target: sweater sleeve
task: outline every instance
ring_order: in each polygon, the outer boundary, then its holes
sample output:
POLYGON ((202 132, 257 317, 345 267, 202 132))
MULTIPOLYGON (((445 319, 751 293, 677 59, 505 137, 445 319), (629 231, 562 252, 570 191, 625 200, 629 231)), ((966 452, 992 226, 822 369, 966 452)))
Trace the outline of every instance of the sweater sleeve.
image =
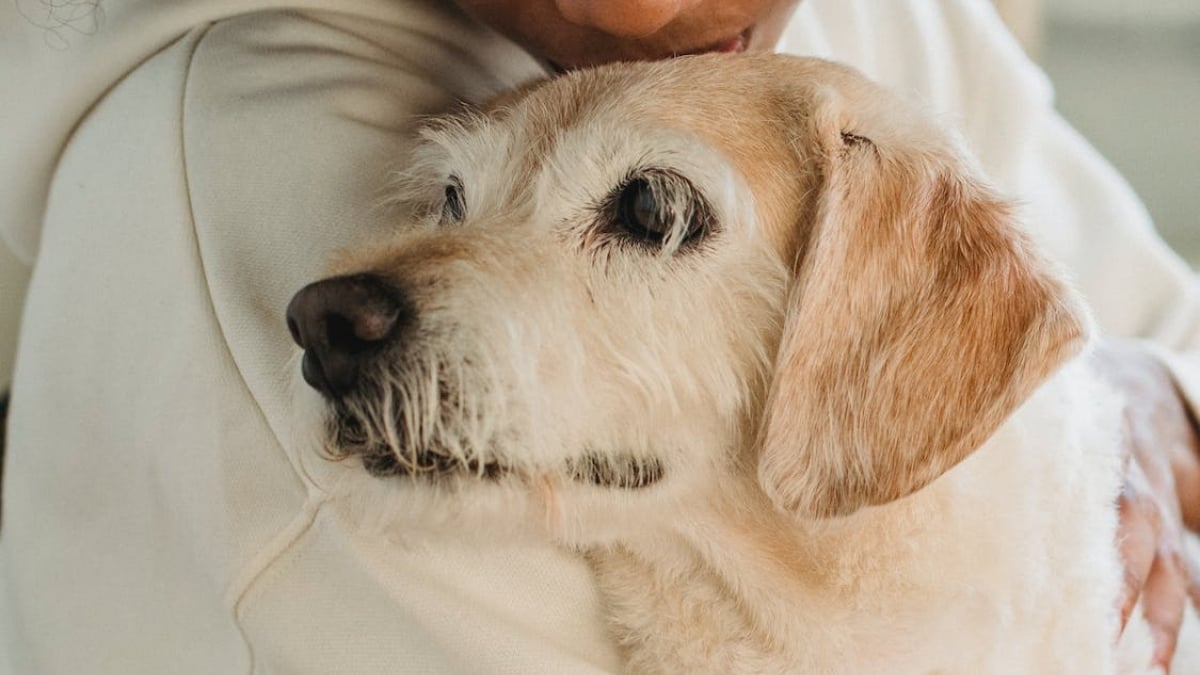
POLYGON ((0 392, 6 391, 11 381, 13 364, 15 356, 19 319, 28 280, 29 270, 7 247, 0 243, 0 392))
POLYGON ((1027 218, 1046 243, 1067 266, 1088 301, 1101 328, 1106 334, 1143 340, 1145 346, 1158 354, 1170 367, 1177 383, 1194 411, 1200 401, 1200 285, 1193 270, 1160 238, 1140 200, 1120 175, 1063 119, 1051 112, 1043 117, 1025 153, 1020 197, 1026 204, 1027 218))

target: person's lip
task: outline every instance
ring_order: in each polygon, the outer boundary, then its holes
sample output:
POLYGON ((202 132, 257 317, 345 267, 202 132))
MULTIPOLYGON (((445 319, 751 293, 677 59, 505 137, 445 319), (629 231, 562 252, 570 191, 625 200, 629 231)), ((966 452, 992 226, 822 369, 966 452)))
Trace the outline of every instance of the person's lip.
POLYGON ((753 25, 745 29, 736 35, 711 44, 707 46, 687 53, 688 54, 721 53, 740 53, 746 51, 749 45, 753 29, 753 25))
MULTIPOLYGON (((714 53, 740 53, 745 51, 749 48, 754 28, 753 24, 735 35, 694 50, 674 52, 673 56, 681 56, 714 53)), ((547 59, 546 63, 551 71, 557 74, 561 74, 583 67, 578 65, 564 65, 547 59)))

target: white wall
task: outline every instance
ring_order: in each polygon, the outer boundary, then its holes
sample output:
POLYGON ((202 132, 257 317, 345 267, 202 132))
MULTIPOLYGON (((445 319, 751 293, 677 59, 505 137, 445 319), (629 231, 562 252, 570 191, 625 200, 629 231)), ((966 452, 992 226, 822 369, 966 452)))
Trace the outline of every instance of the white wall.
POLYGON ((1120 23, 1132 22, 1151 23, 1177 23, 1183 21, 1200 23, 1200 0, 1043 0, 1047 12, 1056 18, 1086 21, 1120 23))
POLYGON ((1200 269, 1200 117, 1196 111, 1200 110, 1200 0, 1045 0, 1046 19, 1039 55, 1041 63, 1056 84, 1058 109, 1116 166, 1141 196, 1164 237, 1181 254, 1200 269))

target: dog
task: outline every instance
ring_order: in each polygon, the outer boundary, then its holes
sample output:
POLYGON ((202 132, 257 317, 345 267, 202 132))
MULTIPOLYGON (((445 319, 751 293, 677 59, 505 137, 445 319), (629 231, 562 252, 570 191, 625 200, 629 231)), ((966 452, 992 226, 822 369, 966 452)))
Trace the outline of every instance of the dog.
MULTIPOLYGON (((954 134, 852 69, 824 61, 780 56, 708 55, 574 72, 506 94, 484 108, 433 121, 395 187, 398 229, 375 246, 338 256, 328 277, 298 291, 286 312, 305 380, 322 393, 318 417, 323 452, 366 469, 342 489, 366 519, 464 536, 487 536, 489 518, 582 552, 591 563, 628 670, 639 673, 1134 673, 1151 660, 1148 628, 1136 617, 1116 644, 1121 566, 1115 542, 1121 399, 1088 366, 1093 327, 1081 300, 1016 224, 1011 205, 991 189, 954 134)), ((1189 622, 1177 653, 1176 672, 1200 672, 1195 636, 1189 622)))

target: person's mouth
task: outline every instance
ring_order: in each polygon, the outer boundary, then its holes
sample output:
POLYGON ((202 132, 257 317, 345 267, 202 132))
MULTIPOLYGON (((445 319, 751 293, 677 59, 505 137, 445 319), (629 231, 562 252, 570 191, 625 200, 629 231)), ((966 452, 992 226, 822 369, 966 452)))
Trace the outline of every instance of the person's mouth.
MULTIPOLYGON (((733 54, 745 52, 750 46, 754 29, 754 26, 749 26, 737 34, 699 48, 687 50, 675 51, 664 56, 660 55, 652 58, 665 58, 670 55, 675 57, 715 53, 729 53, 733 54)), ((560 75, 580 67, 582 65, 567 65, 547 59, 546 63, 552 72, 560 75)), ((635 60, 640 57, 631 57, 635 60)), ((644 54, 641 58, 647 58, 644 54)))
POLYGON ((745 29, 736 35, 686 53, 689 54, 722 53, 740 53, 746 51, 750 43, 753 27, 752 26, 745 29))

